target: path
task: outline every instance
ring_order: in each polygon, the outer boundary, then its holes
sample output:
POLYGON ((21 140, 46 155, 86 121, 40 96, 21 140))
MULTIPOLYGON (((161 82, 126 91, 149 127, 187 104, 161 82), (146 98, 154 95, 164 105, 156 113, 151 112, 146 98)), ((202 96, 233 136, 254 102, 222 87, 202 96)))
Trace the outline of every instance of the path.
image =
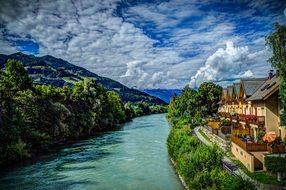
MULTIPOLYGON (((235 175, 241 176, 244 180, 245 179, 249 180, 256 184, 259 183, 251 178, 240 169, 230 158, 224 155, 223 158, 223 163, 224 169, 230 172, 235 175)), ((199 129, 202 127, 197 127, 193 130, 194 132, 194 133, 199 139, 202 142, 208 146, 210 146, 213 144, 207 140, 203 137, 199 131, 199 129)))

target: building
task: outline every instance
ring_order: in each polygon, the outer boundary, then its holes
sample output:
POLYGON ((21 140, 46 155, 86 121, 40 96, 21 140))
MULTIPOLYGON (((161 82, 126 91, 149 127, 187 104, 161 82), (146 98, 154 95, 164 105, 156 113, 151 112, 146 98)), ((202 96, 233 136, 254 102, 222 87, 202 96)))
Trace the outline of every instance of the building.
MULTIPOLYGON (((285 127, 281 126, 280 125, 281 102, 279 98, 279 90, 280 80, 279 76, 270 73, 268 78, 261 78, 241 79, 241 81, 225 88, 222 93, 222 98, 220 102, 219 114, 222 119, 230 120, 232 124, 231 151, 235 157, 239 160, 251 171, 260 170, 264 168, 264 157, 272 153, 276 153, 265 143, 261 142, 261 134, 268 132, 273 131, 284 140, 285 137, 285 127)), ((285 147, 279 150, 285 151, 285 147)))

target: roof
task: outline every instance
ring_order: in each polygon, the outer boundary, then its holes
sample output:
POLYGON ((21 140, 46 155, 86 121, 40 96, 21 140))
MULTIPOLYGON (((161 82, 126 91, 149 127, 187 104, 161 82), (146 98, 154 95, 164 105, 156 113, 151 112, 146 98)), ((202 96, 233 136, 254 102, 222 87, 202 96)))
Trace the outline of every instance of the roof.
POLYGON ((226 94, 227 90, 225 87, 222 91, 222 99, 225 99, 226 98, 226 94))
POLYGON ((240 88, 240 83, 234 83, 234 89, 236 97, 238 97, 240 88))
POLYGON ((232 98, 232 94, 233 86, 227 86, 228 95, 231 99, 232 98))
POLYGON ((268 98, 271 95, 279 89, 280 81, 281 83, 280 77, 274 76, 274 77, 265 81, 255 92, 252 96, 247 99, 247 101, 264 100, 268 98))
POLYGON ((246 79, 241 79, 241 81, 243 85, 244 91, 246 95, 246 97, 249 97, 254 94, 254 92, 268 79, 266 78, 250 78, 246 79))

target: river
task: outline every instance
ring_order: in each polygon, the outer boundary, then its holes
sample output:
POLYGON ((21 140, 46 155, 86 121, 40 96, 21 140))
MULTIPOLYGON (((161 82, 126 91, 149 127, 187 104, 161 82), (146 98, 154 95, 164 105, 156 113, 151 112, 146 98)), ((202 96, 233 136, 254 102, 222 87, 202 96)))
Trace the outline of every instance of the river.
POLYGON ((169 160, 166 144, 166 140, 170 129, 164 114, 158 114, 137 118, 126 124, 119 130, 105 133, 62 149, 57 153, 45 159, 29 165, 12 170, 0 178, 0 189, 17 189, 52 190, 61 189, 68 190, 72 189, 77 190, 85 189, 90 190, 126 190, 130 189, 143 190, 178 190, 183 189, 179 180, 169 160))

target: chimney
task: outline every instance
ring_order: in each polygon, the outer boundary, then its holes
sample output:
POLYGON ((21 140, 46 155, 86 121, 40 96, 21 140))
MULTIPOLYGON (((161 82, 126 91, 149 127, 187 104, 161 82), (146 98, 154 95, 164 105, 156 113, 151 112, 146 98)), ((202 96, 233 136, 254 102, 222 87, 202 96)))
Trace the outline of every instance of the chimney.
POLYGON ((274 72, 273 74, 274 70, 270 70, 268 74, 268 79, 269 79, 273 78, 274 74, 274 72))
POLYGON ((279 71, 277 68, 276 72, 276 76, 279 77, 280 76, 279 71))

